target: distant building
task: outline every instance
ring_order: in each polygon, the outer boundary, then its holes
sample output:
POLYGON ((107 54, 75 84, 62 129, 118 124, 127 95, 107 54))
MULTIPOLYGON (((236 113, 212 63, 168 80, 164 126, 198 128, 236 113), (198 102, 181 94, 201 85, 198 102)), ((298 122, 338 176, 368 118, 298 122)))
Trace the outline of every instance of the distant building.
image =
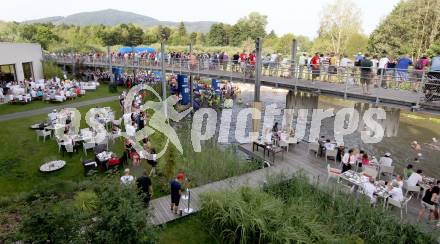
POLYGON ((42 59, 43 61, 42 50, 40 44, 30 43, 18 43, 0 42, 0 81, 22 81, 25 79, 29 79, 38 80, 43 78, 42 59))

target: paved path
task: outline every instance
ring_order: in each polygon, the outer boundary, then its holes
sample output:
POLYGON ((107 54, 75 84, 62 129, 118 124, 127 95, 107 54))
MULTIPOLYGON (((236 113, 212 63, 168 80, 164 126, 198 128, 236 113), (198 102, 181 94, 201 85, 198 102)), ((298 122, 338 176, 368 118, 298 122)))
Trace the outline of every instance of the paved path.
POLYGON ((118 96, 113 96, 111 97, 107 97, 90 100, 79 102, 66 104, 62 104, 53 106, 45 107, 44 108, 31 110, 20 112, 10 114, 0 115, 0 121, 4 121, 22 118, 28 117, 41 114, 47 114, 53 110, 53 109, 72 108, 76 108, 90 105, 100 103, 109 102, 113 101, 118 100, 118 96))

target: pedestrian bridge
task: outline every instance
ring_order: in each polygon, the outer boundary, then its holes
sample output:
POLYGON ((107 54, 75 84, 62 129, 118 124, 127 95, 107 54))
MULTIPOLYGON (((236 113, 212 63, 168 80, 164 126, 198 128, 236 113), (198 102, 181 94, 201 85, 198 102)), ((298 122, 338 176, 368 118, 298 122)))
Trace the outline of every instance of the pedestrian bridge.
MULTIPOLYGON (((300 72, 300 67, 294 68, 278 66, 272 69, 264 69, 260 77, 261 85, 272 87, 283 88, 298 91, 303 91, 340 97, 347 99, 360 100, 374 103, 379 105, 394 106, 415 110, 421 110, 434 113, 440 113, 440 103, 436 102, 425 102, 424 94, 420 91, 416 92, 410 90, 377 88, 372 87, 370 91, 371 95, 364 94, 358 80, 360 74, 349 76, 354 77, 354 84, 343 77, 337 75, 328 81, 318 80, 312 81, 308 79, 310 76, 306 71, 300 72)), ((173 60, 172 62, 167 61, 164 66, 167 73, 181 74, 229 80, 237 82, 255 83, 251 69, 242 69, 233 63, 211 66, 203 65, 202 61, 194 63, 173 60)), ((52 61, 61 65, 72 66, 74 67, 79 65, 94 68, 109 68, 109 63, 107 58, 95 59, 87 57, 78 58, 51 56, 45 56, 45 61, 52 61)), ((140 59, 133 60, 121 59, 112 60, 112 66, 125 68, 157 71, 161 70, 160 64, 153 61, 140 59)))

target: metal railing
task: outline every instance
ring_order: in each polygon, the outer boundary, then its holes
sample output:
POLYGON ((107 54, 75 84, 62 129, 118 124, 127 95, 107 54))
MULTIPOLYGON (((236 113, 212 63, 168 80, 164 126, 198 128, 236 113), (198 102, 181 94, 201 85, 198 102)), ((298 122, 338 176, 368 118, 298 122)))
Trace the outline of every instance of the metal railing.
MULTIPOLYGON (((309 81, 318 88, 320 84, 315 84, 315 82, 322 82, 332 84, 343 84, 344 96, 346 99, 348 90, 354 87, 358 87, 366 83, 370 84, 373 92, 377 93, 378 89, 393 89, 407 92, 417 94, 419 98, 415 105, 418 106, 420 102, 428 102, 440 100, 440 72, 428 72, 428 70, 418 70, 410 69, 406 70, 392 69, 379 69, 373 68, 368 71, 364 70, 360 67, 346 67, 322 64, 317 66, 305 65, 293 65, 289 63, 275 62, 263 62, 262 69, 262 77, 275 77, 289 79, 294 82, 295 89, 299 81, 309 81)), ((234 78, 251 79, 255 76, 255 64, 238 60, 220 60, 211 58, 199 59, 193 57, 185 58, 175 58, 165 57, 165 67, 173 73, 190 72, 195 75, 199 75, 208 71, 222 71, 223 76, 234 78)), ((46 55, 45 60, 68 64, 81 63, 97 67, 100 67, 109 65, 109 58, 104 56, 99 57, 85 56, 66 56, 46 55)), ((146 58, 131 58, 112 56, 111 61, 113 66, 119 66, 133 68, 160 69, 161 59, 160 55, 154 59, 146 58)), ((366 94, 370 96, 375 96, 375 94, 366 94)), ((379 102, 378 95, 375 102, 379 102)))

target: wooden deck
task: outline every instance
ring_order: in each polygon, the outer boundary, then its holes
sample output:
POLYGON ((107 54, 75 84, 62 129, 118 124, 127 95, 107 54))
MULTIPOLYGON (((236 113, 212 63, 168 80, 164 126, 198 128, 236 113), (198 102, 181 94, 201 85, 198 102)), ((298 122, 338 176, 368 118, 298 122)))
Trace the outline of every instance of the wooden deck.
MULTIPOLYGON (((282 174, 290 179, 297 172, 302 171, 311 181, 321 185, 327 184, 327 165, 324 158, 317 157, 312 153, 307 151, 307 143, 300 143, 290 147, 290 150, 283 155, 277 154, 274 166, 258 170, 242 175, 194 188, 191 192, 191 206, 194 210, 194 213, 200 210, 201 205, 200 198, 200 194, 207 192, 229 190, 234 190, 243 186, 256 187, 261 187, 272 176, 276 176, 282 174)), ((170 209, 170 196, 165 196, 151 201, 151 212, 150 221, 155 225, 161 225, 189 215, 183 214, 183 216, 173 214, 170 209)), ((416 224, 417 216, 420 205, 420 199, 412 199, 408 205, 408 214, 404 216, 402 221, 406 223, 416 224)), ((262 152, 252 152, 252 144, 244 144, 239 146, 240 150, 253 157, 262 157, 262 152)), ((435 235, 440 235, 440 230, 433 230, 431 226, 427 225, 425 220, 420 226, 425 231, 435 235)), ((399 209, 391 209, 392 213, 397 217, 401 215, 399 209)), ((187 200, 181 200, 181 207, 187 207, 187 200)), ((327 162, 335 168, 335 162, 330 160, 327 162)), ((331 184, 338 184, 330 180, 331 184)), ((378 204, 379 209, 383 204, 378 204)))
MULTIPOLYGON (((284 88, 301 91, 317 92, 323 94, 346 98, 356 99, 386 105, 400 106, 412 109, 417 103, 417 101, 421 101, 423 94, 417 93, 410 91, 389 89, 377 88, 371 88, 372 95, 363 95, 361 87, 357 85, 347 85, 344 83, 334 82, 316 81, 313 83, 309 80, 289 78, 261 75, 261 85, 284 88)), ((185 68, 165 66, 166 72, 175 73, 183 73, 181 74, 204 76, 221 79, 225 79, 249 83, 254 83, 254 79, 245 77, 242 72, 234 72, 218 70, 190 70, 185 68)), ((436 113, 440 113, 440 103, 431 102, 427 103, 420 102, 419 106, 426 111, 436 113)), ((138 66, 133 66, 114 63, 113 67, 120 67, 153 70, 160 70, 160 66, 150 66, 146 65, 138 66)), ((107 67, 107 63, 96 63, 86 62, 82 65, 97 67, 107 67)), ((72 65, 69 62, 57 61, 59 64, 72 65)))

